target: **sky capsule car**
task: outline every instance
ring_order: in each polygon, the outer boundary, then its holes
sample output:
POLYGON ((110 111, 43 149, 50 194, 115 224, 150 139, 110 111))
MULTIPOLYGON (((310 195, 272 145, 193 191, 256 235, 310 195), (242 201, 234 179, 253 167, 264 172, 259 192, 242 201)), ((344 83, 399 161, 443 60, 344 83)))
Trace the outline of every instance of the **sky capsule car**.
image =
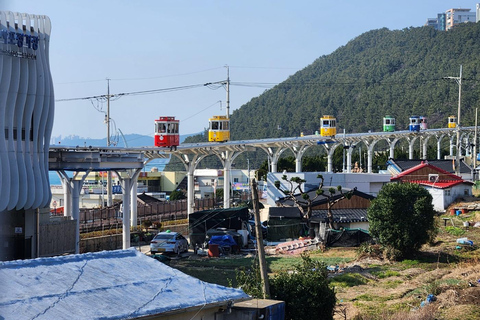
POLYGON ((226 116, 214 116, 209 119, 209 125, 208 138, 209 142, 224 142, 230 140, 230 129, 229 118, 226 116))
POLYGON ((171 149, 175 149, 179 144, 179 120, 176 120, 175 117, 159 117, 159 119, 155 120, 155 137, 154 143, 156 147, 168 147, 171 149))
POLYGON ((394 132, 395 130, 395 118, 388 115, 383 118, 383 131, 386 132, 394 132))
POLYGON ((448 128, 456 128, 457 121, 457 117, 452 115, 448 117, 448 128))
POLYGON ((409 131, 415 132, 419 132, 420 130, 420 117, 418 116, 411 116, 409 119, 409 131))
POLYGON ((320 120, 320 134, 321 136, 325 136, 334 137, 336 134, 336 118, 330 115, 324 115, 320 120))

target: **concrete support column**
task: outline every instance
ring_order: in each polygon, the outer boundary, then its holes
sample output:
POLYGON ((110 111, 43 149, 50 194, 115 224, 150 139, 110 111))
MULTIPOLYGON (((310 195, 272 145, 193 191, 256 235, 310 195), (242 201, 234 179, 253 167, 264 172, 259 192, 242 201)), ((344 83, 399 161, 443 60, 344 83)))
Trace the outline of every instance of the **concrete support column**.
POLYGON ((133 179, 132 177, 132 182, 130 198, 131 218, 131 226, 133 227, 137 227, 138 223, 137 210, 137 189, 138 175, 135 175, 133 179))
POLYGON ((223 205, 225 209, 230 208, 230 194, 231 188, 230 184, 231 166, 231 155, 229 151, 225 151, 224 156, 224 201, 223 205))
POLYGON ((295 164, 296 172, 302 172, 302 158, 300 154, 298 154, 296 155, 295 164))
POLYGON ((455 145, 455 144, 453 140, 453 138, 452 136, 449 140, 449 154, 452 158, 454 154, 453 150, 455 145))
POLYGON ((80 253, 79 248, 80 239, 79 232, 79 224, 80 226, 79 217, 79 205, 80 195, 82 188, 84 180, 85 179, 80 179, 82 180, 72 180, 71 185, 72 183, 72 218, 76 221, 75 238, 75 253, 78 254, 80 253))
POLYGON ((409 142, 409 160, 413 160, 413 144, 415 140, 413 140, 409 142))
POLYGON ((65 177, 61 176, 61 181, 64 194, 64 205, 63 203, 64 209, 64 216, 72 218, 72 194, 71 190, 70 183, 65 177))
POLYGON ((187 174, 187 213, 191 215, 194 211, 194 170, 195 168, 194 163, 190 162, 188 163, 187 174))
POLYGON ((347 160, 346 167, 346 171, 347 173, 351 173, 352 165, 352 155, 354 148, 355 147, 351 146, 347 149, 346 160, 347 160))
POLYGON ((391 143, 390 146, 390 153, 389 157, 390 159, 394 159, 394 143, 391 143))
POLYGON ((327 155, 327 172, 333 172, 333 154, 330 153, 330 151, 327 155))
POLYGON ((123 210, 122 233, 122 248, 127 250, 130 246, 130 205, 131 195, 130 197, 132 182, 132 178, 124 178, 120 180, 122 180, 123 192, 123 210))
POLYGON ((441 139, 438 139, 437 142, 437 160, 440 160, 441 158, 441 139))
POLYGON ((372 173, 373 161, 373 151, 369 146, 367 153, 367 169, 368 173, 372 173))
POLYGON ((426 139, 422 144, 422 148, 423 150, 422 155, 422 159, 425 160, 427 159, 427 144, 428 140, 426 139))

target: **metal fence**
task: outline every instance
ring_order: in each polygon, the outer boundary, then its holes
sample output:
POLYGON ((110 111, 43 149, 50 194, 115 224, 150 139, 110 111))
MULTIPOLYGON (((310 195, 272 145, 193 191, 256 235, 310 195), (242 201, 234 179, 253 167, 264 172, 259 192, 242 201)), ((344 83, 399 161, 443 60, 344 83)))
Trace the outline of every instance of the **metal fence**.
MULTIPOLYGON (((118 228, 122 226, 123 213, 121 211, 119 206, 91 209, 80 209, 80 231, 81 233, 107 229, 118 228)), ((136 225, 141 225, 143 221, 148 220, 152 222, 170 220, 187 219, 187 200, 178 200, 176 201, 160 202, 146 205, 138 204, 137 209, 137 221, 136 225)), ((215 207, 215 203, 213 199, 195 199, 195 206, 194 211, 207 210, 215 207)))

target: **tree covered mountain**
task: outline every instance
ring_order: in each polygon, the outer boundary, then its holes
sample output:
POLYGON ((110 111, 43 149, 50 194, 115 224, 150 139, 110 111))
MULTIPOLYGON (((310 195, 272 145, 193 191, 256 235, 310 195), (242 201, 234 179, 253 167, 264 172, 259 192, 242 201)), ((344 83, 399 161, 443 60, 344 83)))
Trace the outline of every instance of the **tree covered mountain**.
POLYGON ((319 118, 323 115, 334 115, 337 119, 337 125, 342 133, 344 128, 348 132, 382 131, 382 119, 386 114, 396 118, 398 131, 408 128, 408 118, 412 115, 423 115, 428 117, 430 127, 446 127, 448 115, 457 115, 458 99, 458 86, 456 82, 444 77, 452 76, 459 77, 459 65, 463 65, 462 98, 462 125, 474 125, 475 109, 479 104, 480 43, 480 23, 466 23, 448 31, 437 31, 430 27, 406 28, 402 30, 389 30, 385 28, 367 32, 352 40, 329 55, 322 56, 278 85, 245 104, 231 114, 231 135, 233 140, 297 136, 302 132, 312 135, 319 127, 319 118))
MULTIPOLYGON (((459 77, 460 64, 463 66, 461 107, 462 107, 461 125, 475 125, 475 108, 480 107, 480 74, 480 23, 465 23, 449 31, 437 31, 430 27, 407 28, 400 30, 377 29, 364 33, 328 55, 322 56, 284 81, 234 111, 231 116, 231 139, 236 140, 299 136, 302 131, 306 136, 319 130, 320 116, 333 114, 337 119, 337 132, 356 132, 381 131, 384 115, 396 117, 396 130, 407 130, 410 115, 427 115, 430 128, 446 127, 448 115, 457 115, 459 86, 455 80, 445 77, 459 77)), ((207 141, 205 133, 185 139, 185 143, 207 141)))

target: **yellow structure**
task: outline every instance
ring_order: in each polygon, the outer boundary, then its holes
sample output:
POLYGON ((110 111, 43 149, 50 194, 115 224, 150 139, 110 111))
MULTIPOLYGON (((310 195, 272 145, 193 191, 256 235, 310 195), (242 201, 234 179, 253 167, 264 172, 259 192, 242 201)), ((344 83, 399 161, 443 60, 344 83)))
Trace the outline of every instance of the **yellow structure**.
POLYGON ((230 140, 230 131, 229 118, 226 116, 214 116, 209 119, 209 126, 208 141, 213 142, 224 142, 230 140))
POLYGON ((457 117, 452 115, 448 117, 448 128, 456 128, 457 118, 457 117))
POLYGON ((321 136, 327 136, 334 137, 336 134, 336 118, 330 115, 324 115, 320 120, 321 124, 320 128, 320 132, 321 136))

